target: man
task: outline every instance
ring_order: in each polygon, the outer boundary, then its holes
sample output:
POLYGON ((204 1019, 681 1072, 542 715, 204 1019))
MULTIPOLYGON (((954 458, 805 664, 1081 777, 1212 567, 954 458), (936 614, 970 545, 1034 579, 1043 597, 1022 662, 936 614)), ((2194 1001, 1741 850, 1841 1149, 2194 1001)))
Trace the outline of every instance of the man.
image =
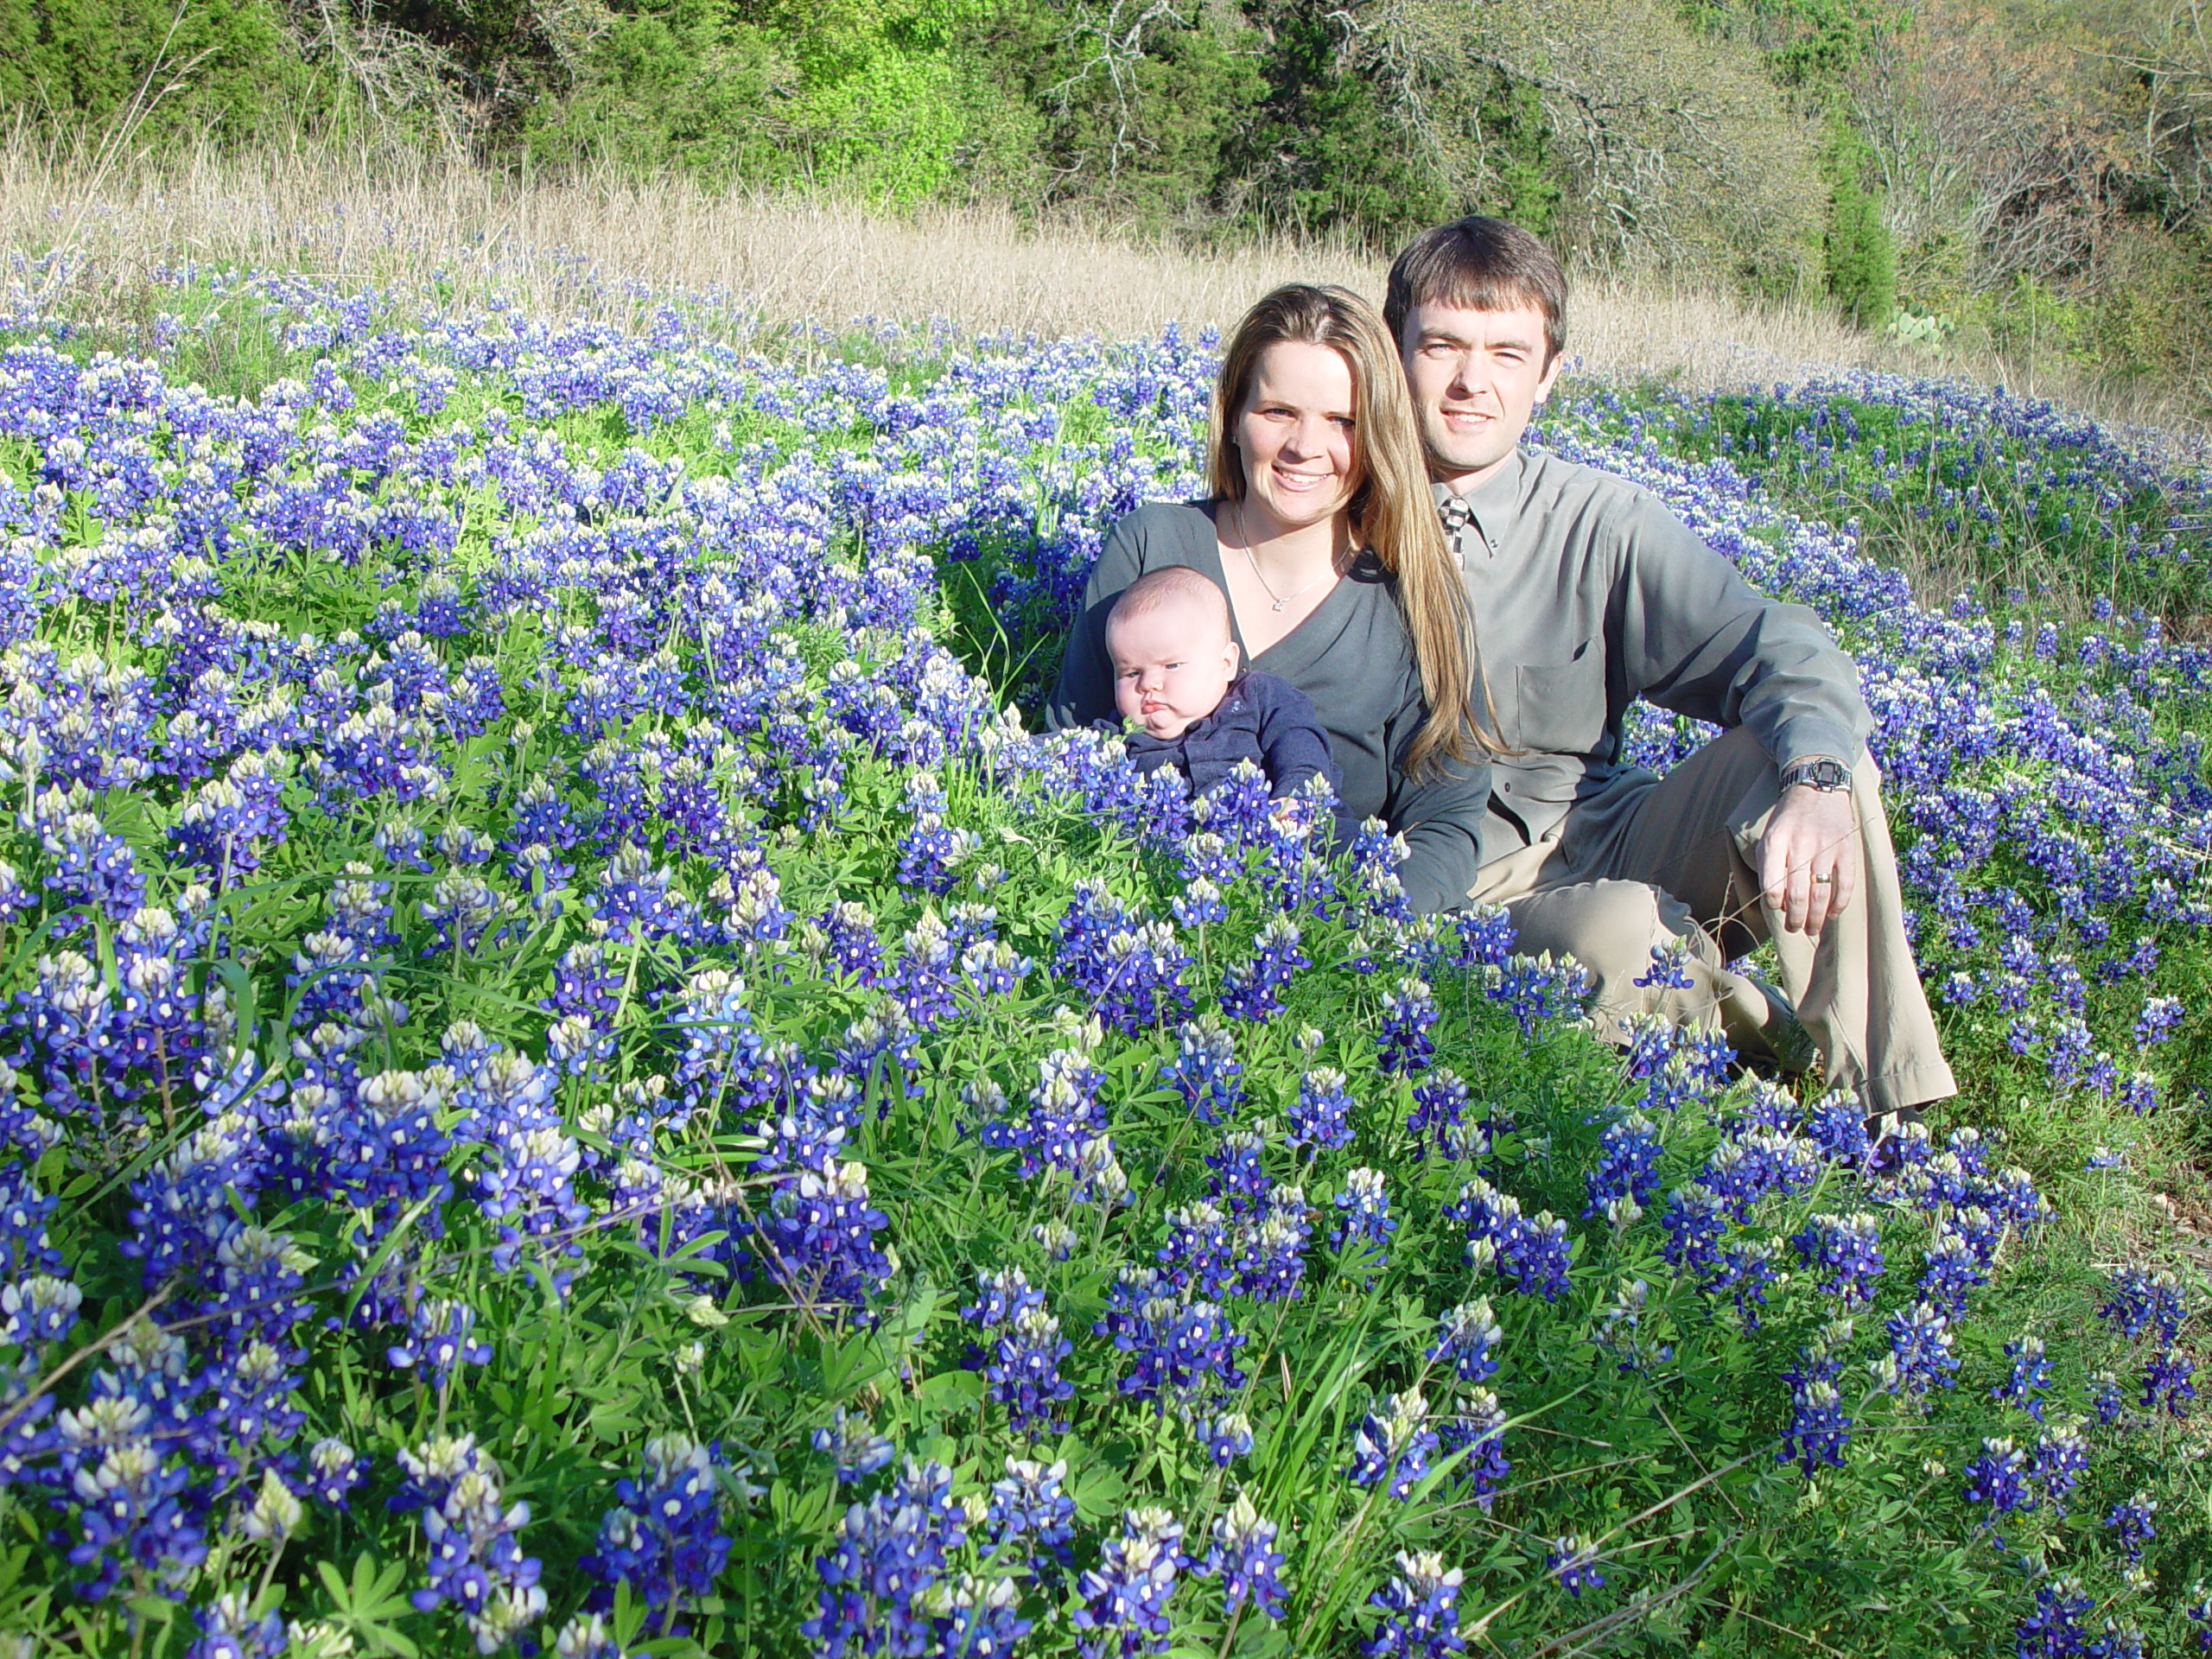
POLYGON ((1564 340, 1565 275, 1544 244, 1518 226, 1477 215, 1420 235, 1394 262, 1385 305, 1421 424, 1440 510, 1465 575, 1497 724, 1510 751, 1497 760, 1474 900, 1507 905, 1524 950, 1571 953, 1592 972, 1595 1014, 1613 1036, 1638 1011, 1724 1030, 1739 1052, 1802 1065, 1808 1033, 1833 1084, 1858 1090, 1872 1116, 1906 1111, 1955 1092, 1904 936, 1894 854, 1865 738, 1872 728, 1853 666, 1810 610, 1762 597, 1648 491, 1617 477, 1519 447, 1525 426, 1557 378, 1564 340), (1623 712, 1637 696, 1728 729, 1662 779, 1620 760, 1623 712), (1774 939, 1789 1002, 1726 965, 1764 937, 1774 939), (1669 948, 1683 953, 1680 969, 1654 968, 1669 948))

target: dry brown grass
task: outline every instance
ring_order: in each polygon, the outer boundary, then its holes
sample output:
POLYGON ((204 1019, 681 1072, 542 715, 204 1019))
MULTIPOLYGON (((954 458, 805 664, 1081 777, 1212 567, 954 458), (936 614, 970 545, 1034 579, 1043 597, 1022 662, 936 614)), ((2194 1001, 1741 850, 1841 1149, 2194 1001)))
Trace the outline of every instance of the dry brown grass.
MULTIPOLYGON (((1267 288, 1290 278, 1338 282, 1380 298, 1383 263, 1345 246, 1277 240, 1216 253, 1114 236, 1077 225, 1027 225, 1001 207, 938 207, 892 215, 827 199, 708 192, 683 181, 643 182, 609 176, 527 179, 404 152, 349 157, 308 149, 238 157, 204 151, 137 157, 122 167, 57 153, 23 138, 0 143, 0 246, 13 254, 70 249, 72 303, 96 305, 143 290, 151 265, 186 261, 297 270, 405 290, 438 270, 463 302, 499 292, 538 315, 629 315, 646 294, 717 294, 775 321, 806 319, 840 327, 857 317, 947 321, 965 329, 1132 337, 1173 321, 1225 325, 1267 288)), ((1755 307, 1726 295, 1611 276, 1583 281, 1573 303, 1570 348, 1584 374, 1618 381, 1660 378, 1701 390, 1856 367, 1999 379, 2125 419, 2156 418, 2159 409, 2120 403, 2077 382, 1961 353, 1942 357, 1849 328, 1816 304, 1755 307)))

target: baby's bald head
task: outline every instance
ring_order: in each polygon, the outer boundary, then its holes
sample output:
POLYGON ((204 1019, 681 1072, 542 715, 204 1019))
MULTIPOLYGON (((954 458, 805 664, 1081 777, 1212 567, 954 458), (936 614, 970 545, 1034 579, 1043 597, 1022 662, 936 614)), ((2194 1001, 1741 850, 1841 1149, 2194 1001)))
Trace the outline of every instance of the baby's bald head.
POLYGON ((1109 616, 1105 642, 1115 669, 1116 707, 1125 718, 1135 718, 1155 737, 1173 738, 1215 709, 1236 673, 1239 659, 1226 599, 1217 584, 1188 567, 1171 566, 1147 572, 1121 594, 1109 616))

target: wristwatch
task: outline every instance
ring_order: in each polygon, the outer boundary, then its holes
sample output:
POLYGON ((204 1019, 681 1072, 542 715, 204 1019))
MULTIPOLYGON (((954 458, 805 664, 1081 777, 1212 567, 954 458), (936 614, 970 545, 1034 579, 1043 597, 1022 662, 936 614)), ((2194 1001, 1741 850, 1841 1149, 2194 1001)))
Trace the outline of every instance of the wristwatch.
POLYGON ((1851 781, 1851 770, 1836 760, 1823 757, 1796 760, 1781 770, 1779 782, 1783 791, 1802 785, 1823 794, 1848 791, 1851 781))

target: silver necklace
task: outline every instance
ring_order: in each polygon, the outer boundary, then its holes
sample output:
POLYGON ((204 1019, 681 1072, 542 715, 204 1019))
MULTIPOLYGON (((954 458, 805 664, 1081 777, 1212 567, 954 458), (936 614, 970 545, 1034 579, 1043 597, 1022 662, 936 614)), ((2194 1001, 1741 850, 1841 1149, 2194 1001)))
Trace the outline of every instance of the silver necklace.
POLYGON ((1255 576, 1271 601, 1273 612, 1281 613, 1289 602, 1319 585, 1320 582, 1336 576, 1332 560, 1331 569, 1288 594, 1277 595, 1258 566, 1243 522, 1242 500, 1232 504, 1236 521, 1236 531, 1240 549, 1243 551, 1255 576))

